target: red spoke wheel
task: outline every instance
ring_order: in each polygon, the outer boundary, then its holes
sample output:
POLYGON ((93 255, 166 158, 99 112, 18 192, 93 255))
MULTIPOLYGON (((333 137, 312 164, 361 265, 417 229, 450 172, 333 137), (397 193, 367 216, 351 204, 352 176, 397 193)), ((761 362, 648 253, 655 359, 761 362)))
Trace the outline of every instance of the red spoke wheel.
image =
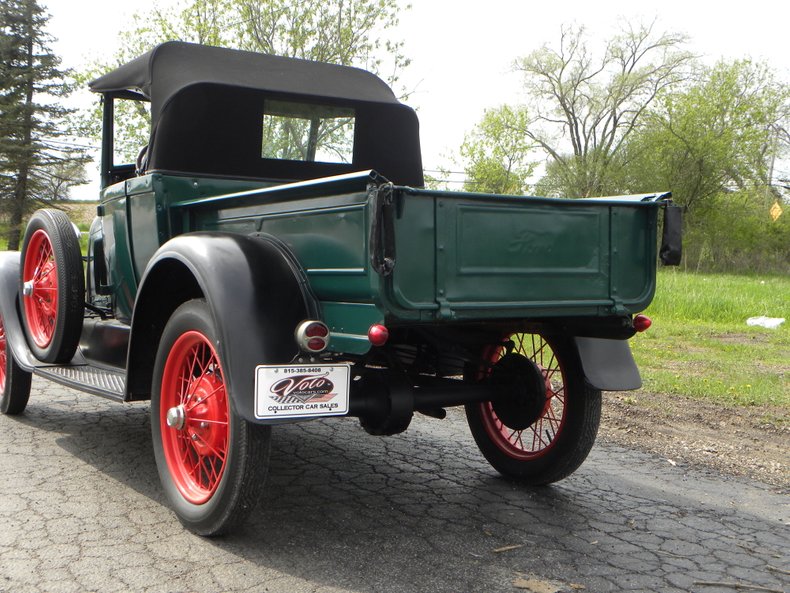
POLYGON ((46 348, 51 343, 54 332, 57 312, 57 300, 58 292, 57 269, 51 242, 46 232, 42 230, 36 230, 32 236, 27 246, 28 250, 23 273, 24 285, 28 293, 23 301, 25 306, 25 313, 28 321, 29 333, 34 343, 41 348, 46 348))
POLYGON ((84 284, 82 260, 79 242, 73 226, 65 214, 56 210, 38 210, 28 224, 23 242, 20 289, 24 327, 30 348, 38 359, 47 362, 66 362, 70 360, 77 348, 83 320, 84 284))
POLYGON ((480 450, 495 469, 504 475, 534 485, 548 484, 568 476, 580 466, 594 444, 600 419, 601 392, 586 385, 573 339, 548 337, 537 334, 515 334, 508 337, 514 344, 511 353, 503 344, 490 348, 483 354, 490 367, 483 379, 491 381, 503 390, 503 395, 493 401, 466 405, 466 412, 471 431, 480 450))
POLYGON ((181 334, 172 347, 165 362, 159 413, 160 426, 167 426, 162 435, 164 452, 170 474, 183 497, 193 504, 202 504, 212 497, 220 482, 224 469, 228 451, 229 437, 228 429, 230 409, 219 360, 215 350, 206 336, 195 330, 181 334))
POLYGON ((15 415, 23 412, 28 402, 31 385, 31 373, 24 371, 16 362, 8 344, 4 320, 0 314, 0 412, 9 415, 15 415))
POLYGON ((262 494, 268 463, 270 427, 251 424, 236 414, 223 370, 221 354, 217 349, 218 335, 210 310, 204 300, 192 300, 177 308, 165 327, 157 355, 152 396, 152 437, 159 475, 169 501, 182 523, 196 533, 210 536, 224 533, 238 525, 256 505, 262 494))

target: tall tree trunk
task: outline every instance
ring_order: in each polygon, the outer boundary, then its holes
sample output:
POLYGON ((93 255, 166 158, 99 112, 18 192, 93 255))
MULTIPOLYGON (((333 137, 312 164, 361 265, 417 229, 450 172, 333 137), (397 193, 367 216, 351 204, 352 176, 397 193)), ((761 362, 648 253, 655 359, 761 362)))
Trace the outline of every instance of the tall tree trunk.
POLYGON ((19 165, 15 184, 7 236, 8 241, 7 250, 18 250, 23 220, 26 208, 30 167, 34 153, 32 145, 32 125, 34 82, 34 50, 32 23, 33 18, 32 5, 27 3, 27 25, 29 29, 27 37, 26 74, 25 88, 26 92, 22 123, 23 129, 23 139, 19 165))

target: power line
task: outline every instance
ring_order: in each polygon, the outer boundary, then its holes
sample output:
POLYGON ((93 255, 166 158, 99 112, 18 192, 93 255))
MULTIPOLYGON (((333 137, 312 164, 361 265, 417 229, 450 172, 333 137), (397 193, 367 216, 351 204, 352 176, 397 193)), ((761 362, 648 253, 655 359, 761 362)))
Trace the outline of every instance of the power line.
POLYGON ((429 173, 455 174, 462 175, 466 174, 466 172, 464 171, 439 170, 438 170, 424 169, 424 172, 429 173))
POLYGON ((60 141, 58 140, 45 139, 40 141, 45 144, 55 144, 75 148, 82 148, 86 149, 97 150, 101 147, 97 145, 91 145, 81 144, 73 142, 60 141))

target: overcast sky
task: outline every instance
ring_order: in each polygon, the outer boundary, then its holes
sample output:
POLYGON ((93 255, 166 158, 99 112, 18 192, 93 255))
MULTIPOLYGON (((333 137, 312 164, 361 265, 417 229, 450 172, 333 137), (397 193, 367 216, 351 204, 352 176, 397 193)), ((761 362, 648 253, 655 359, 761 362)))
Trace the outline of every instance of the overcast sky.
MULTIPOLYGON (((411 0, 412 9, 402 11, 399 35, 405 42, 404 53, 414 60, 402 78, 407 88, 415 89, 408 102, 419 111, 424 167, 428 169, 450 165, 447 158, 463 139, 463 135, 479 120, 485 108, 520 101, 520 78, 510 70, 514 60, 547 43, 556 43, 562 23, 582 23, 593 36, 604 40, 615 30, 620 20, 651 22, 657 18, 657 29, 685 33, 692 38, 691 50, 712 62, 723 57, 728 59, 746 57, 765 60, 786 80, 790 80, 790 56, 787 39, 790 22, 790 4, 757 0, 737 3, 705 3, 686 0, 643 0, 639 3, 604 0, 567 0, 559 2, 518 0, 411 0)), ((158 2, 152 0, 39 0, 51 13, 49 30, 58 40, 53 49, 63 58, 64 66, 78 68, 90 58, 113 54, 117 48, 117 32, 129 23, 131 13, 145 11, 158 2)), ((160 0, 159 5, 173 4, 173 0, 160 0)))

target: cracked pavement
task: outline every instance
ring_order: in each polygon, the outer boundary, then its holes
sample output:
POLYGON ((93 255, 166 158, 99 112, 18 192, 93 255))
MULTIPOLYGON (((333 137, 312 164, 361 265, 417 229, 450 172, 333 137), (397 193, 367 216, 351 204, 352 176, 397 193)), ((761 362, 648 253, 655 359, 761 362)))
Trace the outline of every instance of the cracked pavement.
POLYGON ((0 417, 0 592, 286 592, 290 593, 393 592, 634 591, 727 593, 735 587, 699 583, 755 585, 769 591, 790 592, 790 497, 768 486, 671 464, 661 458, 599 443, 585 464, 571 477, 549 488, 524 488, 500 478, 477 451, 461 412, 452 410, 444 421, 418 416, 405 434, 386 438, 368 436, 351 417, 275 427, 270 471, 264 502, 240 533, 209 541, 186 532, 164 504, 150 444, 148 404, 121 405, 35 379, 29 405, 22 417, 0 417))

